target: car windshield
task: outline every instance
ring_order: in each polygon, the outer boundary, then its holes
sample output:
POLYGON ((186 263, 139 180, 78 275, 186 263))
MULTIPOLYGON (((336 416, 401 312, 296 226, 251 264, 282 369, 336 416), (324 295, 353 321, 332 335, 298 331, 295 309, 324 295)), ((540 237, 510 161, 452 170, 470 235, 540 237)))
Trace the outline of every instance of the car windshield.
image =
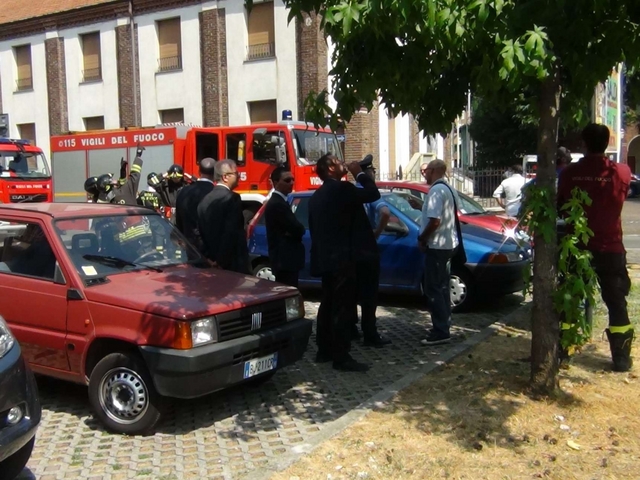
POLYGON ((307 130, 295 129, 293 132, 295 139, 294 143, 297 156, 298 164, 303 166, 308 165, 315 165, 320 158, 325 154, 330 153, 342 160, 343 158, 342 151, 336 136, 332 133, 320 132, 313 130, 307 130))
POLYGON ((477 202, 470 197, 458 191, 458 195, 460 200, 460 205, 458 206, 461 213, 466 215, 483 214, 487 211, 477 202))
POLYGON ((117 273, 139 269, 147 269, 160 270, 165 267, 200 261, 203 260, 199 254, 176 229, 159 215, 155 214, 146 215, 127 215, 97 216, 90 218, 61 219, 55 222, 57 232, 78 272, 85 281, 117 273))
POLYGON ((421 211, 411 206, 407 199, 403 198, 403 197, 394 193, 382 194, 382 200, 386 202, 390 205, 395 208, 419 225, 421 224, 421 211))
POLYGON ((51 176, 45 156, 41 153, 28 152, 8 151, 0 150, 0 176, 7 178, 50 178, 51 176))

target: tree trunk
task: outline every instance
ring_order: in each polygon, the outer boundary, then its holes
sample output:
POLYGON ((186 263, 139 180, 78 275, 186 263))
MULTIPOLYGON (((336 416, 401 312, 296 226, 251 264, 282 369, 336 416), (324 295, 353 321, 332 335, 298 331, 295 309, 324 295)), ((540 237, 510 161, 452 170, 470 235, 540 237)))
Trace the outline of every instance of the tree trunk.
POLYGON ((553 213, 548 217, 549 226, 552 230, 551 239, 545 238, 540 228, 534 233, 535 249, 533 287, 531 373, 531 386, 534 393, 546 395, 552 394, 558 386, 559 317, 554 307, 553 297, 556 284, 556 273, 557 251, 555 223, 556 181, 555 156, 556 156, 561 86, 559 71, 555 70, 541 85, 539 101, 539 113, 540 119, 537 143, 537 152, 538 156, 536 182, 537 186, 551 192, 547 209, 552 207, 553 213))

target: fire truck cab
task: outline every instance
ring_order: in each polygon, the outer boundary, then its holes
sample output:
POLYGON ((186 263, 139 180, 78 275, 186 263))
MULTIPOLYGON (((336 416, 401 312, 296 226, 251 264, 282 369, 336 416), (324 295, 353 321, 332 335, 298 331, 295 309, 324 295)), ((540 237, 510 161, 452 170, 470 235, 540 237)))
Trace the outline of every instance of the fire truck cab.
POLYGON ((41 149, 30 144, 29 140, 4 138, 0 137, 0 203, 50 202, 52 198, 51 175, 47 161, 41 149))
POLYGON ((290 170, 295 176, 294 190, 306 190, 317 187, 322 183, 315 173, 315 164, 322 155, 330 152, 342 159, 342 151, 336 135, 328 129, 318 129, 309 123, 284 120, 280 122, 227 127, 192 127, 184 125, 163 126, 115 131, 90 132, 51 137, 54 201, 86 201, 86 195, 82 190, 83 181, 89 176, 118 172, 121 157, 133 161, 138 143, 146 148, 143 159, 141 190, 147 189, 146 182, 147 175, 152 172, 163 173, 173 164, 181 165, 186 173, 197 176, 199 162, 204 158, 210 157, 216 160, 229 159, 237 163, 239 174, 239 185, 236 191, 241 195, 247 218, 253 217, 271 191, 270 175, 274 168, 282 166, 290 170))

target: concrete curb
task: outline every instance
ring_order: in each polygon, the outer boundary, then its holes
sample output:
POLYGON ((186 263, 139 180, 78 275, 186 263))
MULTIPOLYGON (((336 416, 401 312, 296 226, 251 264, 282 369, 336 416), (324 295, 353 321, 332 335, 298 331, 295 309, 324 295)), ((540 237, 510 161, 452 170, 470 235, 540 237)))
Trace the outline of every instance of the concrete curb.
POLYGON ((445 353, 439 356, 437 360, 427 362, 418 370, 410 373, 370 398, 343 416, 327 425, 319 432, 310 438, 308 442, 294 447, 291 452, 280 456, 266 467, 252 472, 243 478, 247 480, 266 480, 276 473, 281 472, 324 443, 364 417, 374 409, 383 405, 402 390, 408 387, 428 374, 437 370, 472 348, 498 333, 500 326, 510 324, 520 315, 530 309, 532 302, 527 302, 500 320, 495 322, 463 342, 456 345, 445 353))

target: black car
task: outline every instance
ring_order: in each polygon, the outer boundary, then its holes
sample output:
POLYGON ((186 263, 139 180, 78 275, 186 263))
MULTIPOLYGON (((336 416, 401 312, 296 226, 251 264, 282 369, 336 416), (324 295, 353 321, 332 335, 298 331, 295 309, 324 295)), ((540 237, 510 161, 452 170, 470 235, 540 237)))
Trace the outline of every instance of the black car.
POLYGON ((41 418, 41 408, 39 400, 37 387, 33 374, 24 360, 18 343, 12 335, 3 318, 0 316, 0 480, 11 480, 21 473, 27 462, 34 446, 36 430, 41 418))

